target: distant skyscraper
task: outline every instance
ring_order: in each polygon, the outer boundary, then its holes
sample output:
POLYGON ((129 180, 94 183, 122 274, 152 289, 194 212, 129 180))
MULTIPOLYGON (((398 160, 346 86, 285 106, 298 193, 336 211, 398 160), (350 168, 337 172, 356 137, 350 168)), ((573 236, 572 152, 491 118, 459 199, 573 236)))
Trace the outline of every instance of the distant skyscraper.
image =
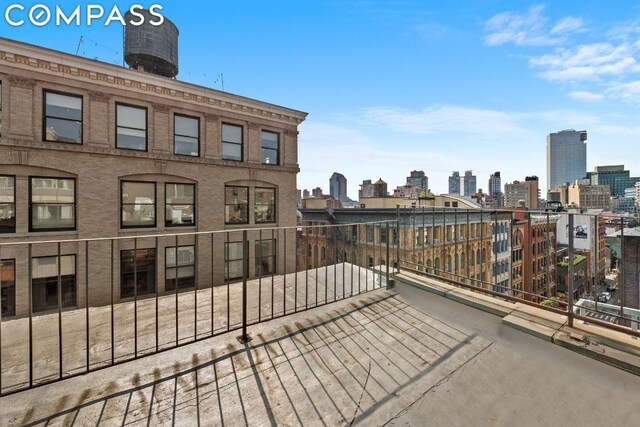
POLYGON ((453 171, 451 176, 449 177, 448 192, 450 194, 460 194, 461 185, 461 181, 459 172, 457 171, 453 171))
POLYGON ((347 201, 347 181, 345 177, 341 173, 334 172, 330 179, 330 195, 337 200, 342 201, 347 201))
POLYGON ((612 197, 624 197, 626 189, 634 187, 637 182, 640 182, 640 177, 630 177, 630 173, 629 170, 624 170, 624 165, 615 165, 613 166, 596 166, 593 172, 589 174, 592 185, 608 185, 610 188, 612 197))
POLYGON ((322 189, 320 187, 316 187, 316 188, 312 190, 312 196, 316 198, 318 198, 322 197, 323 193, 322 189))
POLYGON ((498 198, 502 195, 501 174, 499 171, 497 171, 490 175, 488 186, 488 191, 489 195, 493 198, 498 198))
POLYGON ((449 194, 457 194, 467 196, 471 196, 475 194, 477 190, 477 186, 476 177, 471 171, 466 171, 463 177, 459 175, 461 174, 457 171, 453 171, 452 175, 449 178, 449 194))
POLYGON ((406 183, 411 186, 415 188, 419 189, 420 192, 424 192, 425 196, 428 195, 428 178, 423 171, 419 171, 415 170, 410 172, 410 176, 406 178, 406 183))
POLYGON ((571 183, 586 176, 586 148, 587 131, 564 130, 556 133, 552 133, 547 136, 547 190, 555 188, 566 183, 571 183))
POLYGON ((470 170, 466 171, 463 180, 463 186, 464 184, 463 193, 464 196, 470 196, 474 195, 477 191, 477 182, 476 177, 470 170))
POLYGON ((539 196, 538 179, 536 176, 526 177, 525 182, 515 181, 510 184, 505 184, 504 190, 505 196, 505 206, 508 208, 518 207, 520 201, 524 201, 526 209, 538 209, 538 200, 539 196))

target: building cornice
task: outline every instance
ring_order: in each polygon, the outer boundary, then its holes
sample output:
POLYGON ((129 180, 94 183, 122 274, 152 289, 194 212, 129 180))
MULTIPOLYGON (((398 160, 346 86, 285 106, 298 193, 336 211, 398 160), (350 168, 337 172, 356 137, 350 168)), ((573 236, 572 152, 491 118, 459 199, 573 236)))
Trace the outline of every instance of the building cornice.
POLYGON ((255 117, 298 126, 306 118, 307 113, 252 99, 188 83, 77 56, 0 37, 0 64, 24 70, 29 70, 101 86, 109 93, 109 89, 119 88, 134 92, 145 93, 212 108, 249 115, 255 117))

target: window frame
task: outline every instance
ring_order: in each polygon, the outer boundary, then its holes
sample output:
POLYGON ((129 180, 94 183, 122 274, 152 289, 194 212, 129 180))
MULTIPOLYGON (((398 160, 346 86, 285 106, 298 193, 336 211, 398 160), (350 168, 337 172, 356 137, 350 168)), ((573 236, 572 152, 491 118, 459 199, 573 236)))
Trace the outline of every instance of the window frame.
POLYGON ((220 131, 221 149, 220 154, 222 160, 229 161, 240 162, 244 162, 244 138, 245 140, 244 131, 244 127, 245 126, 227 122, 222 122, 221 125, 220 131), (224 132, 223 130, 224 126, 232 126, 240 128, 241 136, 241 141, 239 144, 234 142, 224 141, 224 132), (240 160, 235 159, 225 158, 223 152, 224 152, 222 148, 225 144, 240 145, 240 160))
POLYGON ((173 135, 174 155, 186 157, 199 158, 201 153, 201 131, 200 127, 201 123, 200 117, 179 113, 174 113, 173 130, 173 135), (177 153, 176 137, 191 138, 195 137, 188 135, 176 134, 176 118, 179 117, 196 120, 198 133, 197 138, 197 155, 177 153))
MULTIPOLYGON (((2 228, 0 228, 0 234, 15 234, 17 229, 17 214, 16 191, 16 179, 17 179, 16 175, 0 175, 0 178, 13 178, 13 203, 14 220, 13 231, 2 231, 2 228)), ((7 204, 11 203, 4 203, 0 202, 0 205, 7 204)))
POLYGON ((261 164, 265 165, 274 166, 279 166, 280 162, 281 134, 278 132, 273 131, 264 129, 261 129, 261 135, 260 133, 261 143, 261 164), (263 160, 263 153, 264 149, 273 151, 274 149, 270 148, 265 148, 263 144, 263 139, 262 137, 263 133, 268 133, 273 134, 277 136, 277 147, 275 150, 276 152, 276 163, 265 163, 263 160))
POLYGON ((146 297, 158 294, 158 248, 154 247, 149 248, 123 249, 120 250, 119 275, 120 280, 119 295, 120 301, 124 300, 135 299, 142 297, 146 297), (133 252, 134 256, 133 260, 134 262, 134 275, 137 276, 137 251, 149 251, 151 250, 155 251, 153 291, 151 292, 146 292, 142 293, 138 292, 138 288, 137 283, 134 283, 132 295, 123 296, 123 254, 126 252, 133 252))
MULTIPOLYGON (((28 206, 29 214, 28 218, 29 222, 29 232, 42 232, 65 231, 77 231, 77 179, 72 177, 41 176, 29 175, 28 177, 29 183, 28 206), (42 179, 54 179, 59 180, 61 179, 74 181, 74 191, 73 214, 74 223, 72 228, 41 228, 33 229, 33 204, 32 200, 33 196, 33 178, 42 179)), ((37 203, 41 205, 46 203, 37 203)))
POLYGON ((225 210, 224 215, 225 225, 245 225, 250 223, 249 214, 249 207, 251 206, 250 199, 250 186, 228 185, 224 185, 225 192, 224 190, 225 196, 224 202, 225 210), (246 221, 236 222, 228 222, 227 214, 226 210, 227 206, 231 206, 232 204, 227 203, 227 188, 240 188, 246 190, 247 197, 246 200, 246 221))
MULTIPOLYGON (((120 229, 152 228, 157 228, 157 182, 153 181, 130 180, 126 180, 120 179, 120 229), (154 221, 153 225, 125 225, 124 222, 123 199, 124 193, 123 188, 125 182, 135 183, 154 184, 154 221)), ((126 205, 132 205, 130 202, 126 205)))
POLYGON ((13 314, 8 314, 2 311, 2 307, 1 298, 2 289, 7 289, 11 287, 9 286, 3 287, 2 276, 0 271, 0 319, 11 318, 16 317, 16 258, 7 258, 3 259, 0 259, 0 270, 4 269, 3 265, 7 262, 12 262, 13 266, 13 314))
POLYGON ((224 242, 224 280, 229 282, 237 280, 242 279, 244 275, 245 266, 244 264, 245 260, 245 256, 244 252, 246 248, 244 241, 240 240, 234 241, 224 242), (229 262, 240 262, 244 263, 242 265, 242 274, 239 276, 229 277, 229 262), (237 258, 229 259, 229 252, 228 247, 232 244, 237 244, 241 245, 243 254, 242 253, 242 258, 237 258))
POLYGON ((84 145, 84 96, 76 94, 43 88, 42 105, 42 141, 45 142, 59 143, 77 145, 84 145), (48 93, 65 96, 73 98, 79 98, 81 103, 80 112, 81 119, 80 120, 80 142, 58 141, 46 139, 46 118, 52 118, 72 122, 77 122, 69 119, 46 115, 47 97, 48 93))
POLYGON ((29 261, 29 271, 30 283, 29 283, 31 295, 33 296, 34 292, 33 287, 33 283, 34 279, 33 274, 33 259, 52 258, 56 259, 57 269, 57 275, 60 279, 60 289, 58 289, 58 285, 56 281, 56 291, 62 290, 62 278, 63 276, 60 271, 61 265, 60 259, 64 257, 73 257, 74 261, 73 260, 74 270, 73 269, 75 301, 73 305, 65 307, 63 302, 62 308, 58 304, 58 295, 56 294, 56 306, 39 310, 35 310, 34 304, 34 300, 31 296, 30 308, 31 313, 36 314, 45 314, 53 312, 57 310, 76 309, 78 306, 78 277, 77 254, 72 253, 70 254, 61 254, 42 256, 38 256, 32 257, 29 261))
POLYGON ((278 218, 277 217, 277 191, 275 187, 253 187, 254 193, 254 201, 253 205, 254 215, 254 224, 262 224, 277 223, 278 218), (259 190, 273 190, 273 220, 257 220, 256 209, 259 206, 268 206, 270 205, 258 204, 257 201, 256 192, 259 190))
MULTIPOLYGON (((254 247, 255 273, 258 277, 262 277, 271 275, 275 275, 278 269, 277 266, 277 242, 276 238, 269 238, 267 239, 259 239, 255 240, 254 247), (264 255, 258 256, 258 246, 264 242, 271 242, 271 255, 264 255), (271 258, 273 263, 272 266, 274 271, 263 272, 261 265, 259 262, 266 258, 271 258)), ((318 262, 317 261, 317 252, 314 257, 314 261, 318 262)))
POLYGON ((165 246, 165 253, 164 263, 165 271, 165 286, 164 288, 165 292, 176 292, 175 286, 170 289, 166 286, 170 282, 174 285, 177 280, 177 291, 198 289, 196 278, 197 278, 197 253, 196 244, 191 245, 165 246), (179 282, 178 271, 182 267, 193 267, 193 285, 188 287, 181 287, 179 282), (180 248, 193 248, 193 264, 179 265, 177 254, 180 248), (173 251, 176 253, 175 266, 169 266, 167 262, 169 251, 173 251), (168 279, 167 272, 171 269, 175 269, 176 274, 174 279, 168 279))
POLYGON ((149 107, 119 102, 115 102, 115 148, 117 149, 134 151, 143 152, 149 152, 149 110, 148 108, 149 107), (122 128, 136 130, 142 130, 138 128, 134 128, 123 126, 118 126, 118 107, 120 106, 127 107, 131 108, 140 109, 145 111, 145 146, 144 150, 134 148, 124 147, 118 147, 118 128, 122 128))
MULTIPOLYGON (((197 187, 195 183, 166 182, 165 183, 164 202, 165 208, 164 219, 165 227, 193 227, 197 226, 197 211, 196 213, 197 205, 197 187), (169 204, 167 200, 167 185, 189 185, 193 186, 193 203, 191 204, 193 211, 193 223, 189 224, 178 224, 168 223, 167 214, 167 206, 172 206, 176 203, 169 204)), ((180 205, 186 205, 185 203, 180 205)))

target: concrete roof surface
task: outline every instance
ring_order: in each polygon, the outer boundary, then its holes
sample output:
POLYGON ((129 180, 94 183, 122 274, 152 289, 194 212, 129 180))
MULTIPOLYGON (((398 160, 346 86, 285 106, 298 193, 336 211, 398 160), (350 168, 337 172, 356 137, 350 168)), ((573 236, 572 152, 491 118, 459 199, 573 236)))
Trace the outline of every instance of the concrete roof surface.
POLYGON ((316 426, 355 425, 501 426, 588 425, 636 425, 640 403, 640 377, 615 368, 503 325, 501 318, 401 283, 392 291, 381 290, 251 327, 252 342, 241 345, 232 333, 0 399, 0 425, 142 425, 307 425, 316 426))

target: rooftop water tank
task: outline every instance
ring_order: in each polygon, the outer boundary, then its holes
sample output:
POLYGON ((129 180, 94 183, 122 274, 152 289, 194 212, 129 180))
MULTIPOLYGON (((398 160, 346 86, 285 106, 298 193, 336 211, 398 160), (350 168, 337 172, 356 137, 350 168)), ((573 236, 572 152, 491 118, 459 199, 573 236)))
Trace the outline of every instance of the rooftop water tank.
MULTIPOLYGON (((155 74, 166 77, 173 78, 178 74, 178 38, 179 32, 176 26, 165 17, 162 24, 158 26, 151 25, 151 21, 157 22, 157 16, 152 16, 148 10, 139 10, 135 12, 144 15, 144 23, 138 26, 129 24, 124 27, 124 59, 131 68, 155 74)), ((138 21, 139 17, 135 16, 128 11, 125 15, 125 22, 138 21)))

